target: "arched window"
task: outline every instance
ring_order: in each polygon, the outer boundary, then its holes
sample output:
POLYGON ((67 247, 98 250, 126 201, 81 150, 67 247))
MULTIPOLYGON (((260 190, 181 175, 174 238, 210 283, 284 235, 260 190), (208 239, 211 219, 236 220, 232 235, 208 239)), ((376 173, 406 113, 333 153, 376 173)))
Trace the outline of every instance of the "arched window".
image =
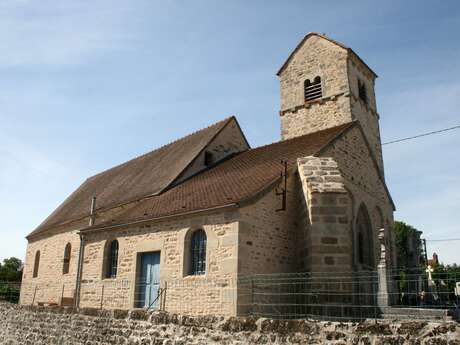
POLYGON ((206 234, 204 230, 200 229, 195 231, 192 235, 191 242, 191 249, 190 254, 191 252, 190 270, 189 275, 200 275, 205 273, 206 269, 206 247, 207 239, 206 234))
POLYGON ((364 263, 364 240, 363 235, 360 231, 358 234, 358 259, 360 263, 364 263))
POLYGON ((33 272, 33 278, 37 277, 38 276, 38 272, 40 263, 40 251, 37 251, 35 255, 34 265, 33 272))
POLYGON ((358 79, 358 91, 359 97, 363 102, 367 104, 368 102, 367 91, 365 83, 362 80, 358 79))
POLYGON ((116 278, 117 274, 118 262, 118 258, 119 244, 117 240, 112 240, 108 245, 106 249, 106 258, 105 277, 108 278, 116 278))
POLYGON ((312 83, 309 79, 305 80, 304 85, 304 93, 305 101, 308 101, 320 98, 322 97, 322 90, 321 77, 318 76, 314 78, 313 82, 312 83))
POLYGON ((369 268, 374 268, 374 259, 373 254, 374 248, 374 244, 372 227, 368 212, 364 204, 362 204, 358 212, 356 223, 356 241, 357 259, 358 263, 365 266, 369 268))
POLYGON ((64 252, 63 265, 63 274, 68 274, 69 272, 70 263, 71 255, 71 245, 72 244, 68 243, 65 248, 64 252))

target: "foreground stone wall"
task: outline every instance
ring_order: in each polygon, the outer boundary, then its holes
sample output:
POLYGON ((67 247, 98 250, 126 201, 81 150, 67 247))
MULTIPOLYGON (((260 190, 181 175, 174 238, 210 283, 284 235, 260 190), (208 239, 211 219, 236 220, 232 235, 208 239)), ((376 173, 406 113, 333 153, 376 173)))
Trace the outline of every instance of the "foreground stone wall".
POLYGON ((290 321, 250 318, 194 317, 179 316, 174 314, 156 313, 151 314, 141 311, 119 311, 115 310, 102 312, 92 309, 83 310, 79 315, 59 308, 51 309, 19 306, 5 303, 0 303, 0 344, 14 345, 19 344, 64 344, 68 345, 85 344, 101 345, 106 344, 223 344, 344 344, 356 345, 360 344, 373 345, 387 344, 460 345, 460 325, 453 323, 412 321, 399 323, 386 321, 354 323, 322 322, 305 320, 290 321))

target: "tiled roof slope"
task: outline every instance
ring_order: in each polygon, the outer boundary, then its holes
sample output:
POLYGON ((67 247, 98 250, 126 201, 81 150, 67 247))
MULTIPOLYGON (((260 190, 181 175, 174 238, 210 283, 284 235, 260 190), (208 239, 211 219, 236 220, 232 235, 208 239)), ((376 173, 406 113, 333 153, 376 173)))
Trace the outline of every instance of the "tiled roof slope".
POLYGON ((97 209, 111 207, 159 193, 171 184, 179 175, 195 158, 214 137, 232 120, 236 120, 233 116, 213 125, 182 138, 169 144, 110 169, 89 178, 74 192, 41 224, 33 231, 31 235, 43 230, 70 220, 74 220, 88 215, 92 196, 97 195, 97 209))
POLYGON ((355 123, 349 123, 329 129, 242 152, 210 169, 195 176, 157 196, 142 200, 135 206, 116 216, 110 221, 103 223, 95 224, 95 228, 174 215, 213 208, 240 202, 255 195, 269 186, 279 178, 282 170, 281 160, 287 160, 289 168, 296 164, 297 158, 315 154, 321 149, 355 123))

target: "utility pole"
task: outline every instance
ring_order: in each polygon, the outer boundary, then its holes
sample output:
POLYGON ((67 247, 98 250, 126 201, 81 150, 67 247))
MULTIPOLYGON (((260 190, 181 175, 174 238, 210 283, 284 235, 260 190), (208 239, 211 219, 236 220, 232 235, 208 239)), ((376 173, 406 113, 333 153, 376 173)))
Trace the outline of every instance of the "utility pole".
POLYGON ((424 256, 425 262, 425 266, 428 265, 428 259, 427 252, 426 243, 426 239, 422 239, 424 250, 424 256))

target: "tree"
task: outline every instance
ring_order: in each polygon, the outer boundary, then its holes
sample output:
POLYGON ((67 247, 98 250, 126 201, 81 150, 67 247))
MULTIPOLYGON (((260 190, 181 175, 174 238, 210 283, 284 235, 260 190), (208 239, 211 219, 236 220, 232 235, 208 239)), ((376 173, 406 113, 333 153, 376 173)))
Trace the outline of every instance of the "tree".
POLYGON ((420 251, 420 233, 422 233, 412 226, 400 221, 395 221, 394 224, 395 242, 397 254, 398 264, 399 268, 417 268, 420 261, 421 252, 420 251), (414 240, 417 242, 414 249, 414 240))
POLYGON ((0 281, 21 281, 22 277, 22 272, 23 264, 21 260, 17 258, 13 257, 6 259, 4 259, 2 264, 0 264, 0 281))

